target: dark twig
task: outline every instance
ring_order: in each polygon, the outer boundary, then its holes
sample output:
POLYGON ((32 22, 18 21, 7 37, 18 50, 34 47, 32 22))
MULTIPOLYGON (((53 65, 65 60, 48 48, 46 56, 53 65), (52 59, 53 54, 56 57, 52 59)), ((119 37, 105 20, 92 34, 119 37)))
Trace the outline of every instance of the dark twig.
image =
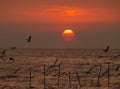
POLYGON ((58 89, 59 89, 60 82, 60 78, 61 70, 61 65, 59 63, 59 67, 58 78, 58 89))
POLYGON ((80 87, 81 89, 81 85, 80 76, 79 77, 77 70, 76 72, 76 76, 80 87))
POLYGON ((46 65, 44 63, 44 89, 46 88, 46 65))
POLYGON ((30 75, 29 73, 30 76, 29 79, 30 77, 29 84, 30 89, 32 86, 31 87, 32 82, 32 78, 31 73, 32 75, 32 69, 30 67, 29 71, 30 75))
POLYGON ((69 78, 69 85, 71 89, 71 74, 72 73, 68 72, 69 78))
POLYGON ((108 88, 110 85, 110 62, 106 63, 108 64, 108 88))
POLYGON ((100 67, 98 75, 97 85, 99 88, 100 84, 100 80, 102 68, 102 65, 100 63, 99 67, 100 67))

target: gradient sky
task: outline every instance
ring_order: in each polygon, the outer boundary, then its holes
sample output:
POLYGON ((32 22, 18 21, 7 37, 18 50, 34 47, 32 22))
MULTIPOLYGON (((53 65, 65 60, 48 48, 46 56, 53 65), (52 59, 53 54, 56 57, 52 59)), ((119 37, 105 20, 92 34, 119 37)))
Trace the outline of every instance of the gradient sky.
POLYGON ((46 49, 48 48, 53 49, 58 48, 62 49, 63 48, 67 49, 71 48, 76 49, 83 48, 88 49, 95 48, 99 49, 106 47, 106 45, 110 45, 112 49, 120 49, 120 0, 68 0, 0 0, 0 48, 8 48, 12 46, 16 46, 18 48, 37 48, 46 49), (66 29, 72 29, 75 31, 76 35, 75 39, 73 41, 69 42, 63 40, 61 36, 62 32, 66 29), (32 37, 32 43, 27 43, 26 40, 29 35, 33 36, 32 37))

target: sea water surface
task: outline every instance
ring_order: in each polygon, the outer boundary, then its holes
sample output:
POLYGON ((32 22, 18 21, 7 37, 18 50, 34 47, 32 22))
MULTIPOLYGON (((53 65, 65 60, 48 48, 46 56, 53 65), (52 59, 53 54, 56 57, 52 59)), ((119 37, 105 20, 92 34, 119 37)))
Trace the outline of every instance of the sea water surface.
POLYGON ((39 89, 97 89, 95 88, 102 89, 119 89, 120 87, 120 50, 116 49, 110 50, 107 52, 105 52, 101 49, 10 49, 6 51, 6 57, 4 62, 1 57, 0 64, 0 89, 26 89, 30 88, 39 89), (10 58, 14 58, 14 61, 11 61, 10 58))

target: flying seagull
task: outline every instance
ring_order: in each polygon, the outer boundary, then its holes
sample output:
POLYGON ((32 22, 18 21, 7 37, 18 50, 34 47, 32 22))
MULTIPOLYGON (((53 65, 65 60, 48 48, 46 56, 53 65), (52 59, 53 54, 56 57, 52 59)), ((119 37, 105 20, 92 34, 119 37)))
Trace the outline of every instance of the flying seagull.
POLYGON ((27 42, 32 42, 31 38, 32 38, 30 34, 27 40, 27 42))
POLYGON ((3 50, 1 54, 4 55, 6 54, 6 50, 3 50))
POLYGON ((109 50, 109 46, 107 46, 105 50, 104 48, 104 52, 108 52, 109 50))

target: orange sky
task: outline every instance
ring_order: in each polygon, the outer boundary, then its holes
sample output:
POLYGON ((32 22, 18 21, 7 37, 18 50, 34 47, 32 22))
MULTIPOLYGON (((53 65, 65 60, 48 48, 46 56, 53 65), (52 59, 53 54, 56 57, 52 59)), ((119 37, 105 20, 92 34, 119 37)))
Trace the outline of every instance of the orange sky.
POLYGON ((85 22, 119 22, 120 20, 119 15, 120 17, 120 13, 119 11, 120 7, 118 3, 120 2, 119 0, 91 0, 91 3, 90 0, 85 1, 75 0, 74 2, 71 0, 60 1, 52 0, 49 1, 49 0, 42 1, 38 0, 22 0, 18 1, 14 0, 2 0, 0 4, 0 22, 42 22, 59 23, 68 23, 85 22))
POLYGON ((8 48, 11 46, 16 46, 19 48, 44 48, 75 48, 102 48, 106 46, 106 45, 110 45, 113 48, 120 48, 120 40, 119 42, 120 34, 120 0, 0 0, 0 43, 1 41, 0 47, 4 47, 8 48), (72 29, 76 33, 75 37, 76 38, 69 43, 68 43, 63 40, 61 36, 62 32, 66 29, 72 29), (27 44, 24 39, 30 35, 31 35, 33 40, 31 44, 27 44))

